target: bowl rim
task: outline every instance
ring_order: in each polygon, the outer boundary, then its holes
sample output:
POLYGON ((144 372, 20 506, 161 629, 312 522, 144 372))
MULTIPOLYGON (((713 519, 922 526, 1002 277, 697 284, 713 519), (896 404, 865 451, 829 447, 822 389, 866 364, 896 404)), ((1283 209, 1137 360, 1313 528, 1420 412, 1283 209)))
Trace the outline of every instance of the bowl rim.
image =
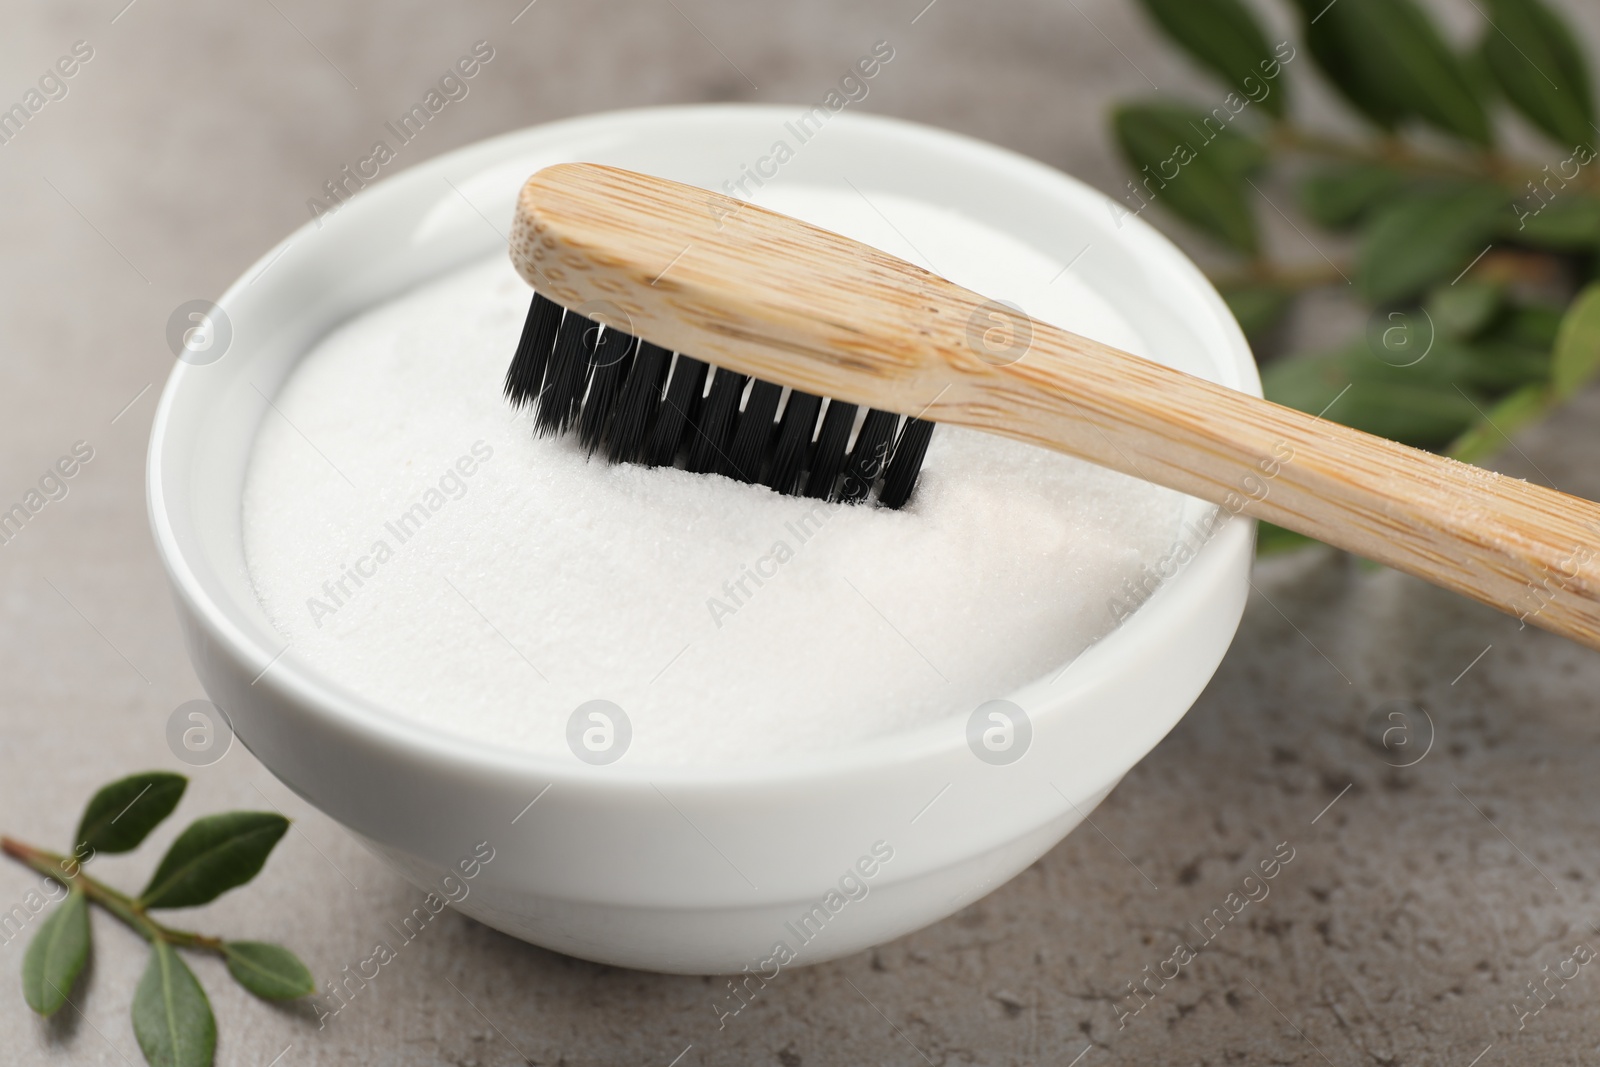
MULTIPOLYGON (((724 764, 683 765, 618 762, 597 768, 554 754, 507 748, 411 720, 330 678, 284 650, 267 647, 231 616, 236 607, 211 596, 175 531, 188 520, 186 486, 169 484, 165 471, 173 413, 199 368, 178 360, 165 384, 153 419, 146 464, 147 507, 157 554, 184 609, 223 653, 266 694, 289 700, 395 756, 426 764, 448 764, 456 771, 513 775, 543 781, 639 790, 669 783, 717 788, 813 782, 859 771, 904 766, 939 757, 966 744, 957 713, 911 728, 793 756, 770 756, 724 764)), ((1224 521, 1174 577, 1165 581, 1135 613, 1063 665, 1057 680, 1071 668, 1072 684, 1051 691, 1050 706, 1030 715, 1036 732, 1047 718, 1064 716, 1128 665, 1148 666, 1137 652, 1160 628, 1200 602, 1195 587, 1223 580, 1240 558, 1254 552, 1254 521, 1236 515, 1224 521)), ((807 104, 705 104, 631 108, 583 115, 514 130, 442 153, 370 184, 377 190, 436 179, 472 155, 488 155, 539 136, 604 132, 607 127, 735 115, 782 122, 807 104)), ((1110 217, 1117 218, 1114 201, 1085 182, 1020 153, 963 134, 895 117, 844 111, 830 121, 988 157, 1000 168, 1106 203, 1110 217)), ((1118 224, 1145 255, 1158 256, 1163 271, 1185 280, 1217 318, 1239 388, 1260 396, 1260 377, 1247 340, 1215 287, 1185 253, 1141 217, 1124 212, 1118 224)), ((216 302, 225 307, 264 272, 284 248, 316 229, 315 219, 300 226, 247 267, 216 302)), ((1041 678, 1012 691, 1017 696, 1039 687, 1041 678)))

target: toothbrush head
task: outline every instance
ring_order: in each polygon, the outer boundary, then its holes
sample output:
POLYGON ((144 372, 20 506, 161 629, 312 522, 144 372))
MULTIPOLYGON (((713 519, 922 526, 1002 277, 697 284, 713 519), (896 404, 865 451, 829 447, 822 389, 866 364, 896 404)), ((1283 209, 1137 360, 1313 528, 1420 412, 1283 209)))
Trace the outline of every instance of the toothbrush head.
MULTIPOLYGON (((505 379, 505 396, 514 406, 531 408, 536 433, 542 436, 575 435, 583 447, 611 462, 675 467, 764 485, 781 494, 900 508, 911 498, 933 430, 933 422, 781 385, 709 363, 689 352, 675 351, 634 335, 631 316, 611 299, 573 301, 557 282, 564 269, 540 266, 540 257, 521 257, 517 266, 535 290, 521 337, 505 379)), ((742 202, 720 197, 728 214, 744 210, 742 202)), ((669 276, 664 269, 652 287, 669 276)))

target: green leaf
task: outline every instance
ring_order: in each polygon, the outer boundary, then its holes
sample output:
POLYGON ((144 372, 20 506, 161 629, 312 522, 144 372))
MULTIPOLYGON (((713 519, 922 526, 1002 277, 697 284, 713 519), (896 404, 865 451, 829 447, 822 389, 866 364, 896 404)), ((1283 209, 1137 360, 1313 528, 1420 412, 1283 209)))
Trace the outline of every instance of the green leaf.
MULTIPOLYGON (((1491 330, 1451 323, 1449 315, 1483 315, 1484 308, 1451 310, 1434 304, 1431 309, 1393 310, 1370 321, 1366 338, 1367 359, 1360 358, 1359 350, 1348 352, 1349 379, 1380 385, 1390 384, 1450 392, 1458 387, 1474 395, 1496 396, 1531 382, 1544 382, 1549 376, 1549 351, 1511 337, 1505 327, 1510 315, 1494 311, 1491 330)), ((1456 293, 1459 287, 1446 287, 1438 292, 1456 293)))
POLYGON ((1305 18, 1306 41, 1316 63, 1349 101, 1381 127, 1392 129, 1403 119, 1414 116, 1472 142, 1486 146, 1493 139, 1489 119, 1476 85, 1461 57, 1452 51, 1422 8, 1412 0, 1296 0, 1305 18))
POLYGON ((1277 362, 1263 372, 1263 386, 1268 399, 1354 428, 1422 448, 1437 447, 1454 439, 1479 416, 1471 397, 1417 369, 1428 361, 1413 367, 1393 367, 1376 358, 1362 342, 1343 351, 1277 362))
POLYGON ((1397 99, 1384 70, 1365 59, 1358 38, 1353 39, 1348 26, 1328 21, 1327 15, 1343 0, 1331 5, 1316 0, 1296 0, 1305 18, 1304 36, 1313 60, 1337 91, 1360 112, 1379 127, 1391 131, 1410 115, 1411 109, 1397 99))
POLYGON ((1505 213, 1509 195, 1496 186, 1474 182, 1454 182, 1407 194, 1378 211, 1367 226, 1358 263, 1359 281, 1366 297, 1373 303, 1383 304, 1412 298, 1437 281, 1450 281, 1487 248, 1505 213))
POLYGON ((1257 556, 1268 556, 1278 554, 1319 542, 1310 537, 1261 520, 1258 524, 1256 546, 1257 556))
POLYGON ((1549 353, 1485 335, 1469 342, 1452 337, 1436 327, 1430 333, 1419 316, 1394 313, 1390 316, 1416 322, 1415 336, 1402 345, 1391 340, 1392 331, 1369 333, 1368 348, 1373 360, 1352 359, 1352 379, 1376 385, 1394 385, 1433 389, 1454 396, 1458 387, 1472 395, 1495 396, 1531 382, 1547 380, 1549 369, 1549 353))
POLYGON ((1445 336, 1460 340, 1470 340, 1486 330, 1503 306, 1504 290, 1500 285, 1463 280, 1453 285, 1436 287, 1429 295, 1425 306, 1436 329, 1445 336))
POLYGON ((274 944, 250 941, 233 941, 223 945, 228 970, 238 982, 255 995, 268 1000, 287 1000, 315 993, 315 980, 303 963, 288 949, 274 944))
POLYGON ((1259 171, 1268 163, 1269 154, 1262 144, 1252 138, 1229 129, 1218 134, 1218 121, 1214 115, 1206 115, 1192 109, 1173 109, 1182 114, 1187 112, 1186 128, 1197 135, 1192 143, 1198 149, 1204 151, 1217 171, 1242 185, 1246 177, 1259 171))
POLYGON ((1600 370, 1600 282, 1586 288, 1569 308, 1557 336, 1551 370, 1551 387, 1557 398, 1565 399, 1589 382, 1600 370))
POLYGON ((1500 94, 1482 47, 1467 50, 1460 58, 1470 79, 1476 90, 1476 94, 1488 107, 1500 94))
POLYGON ((1387 384, 1357 381, 1334 409, 1341 413, 1337 421, 1357 429, 1419 448, 1437 448, 1451 441, 1478 415, 1468 398, 1452 390, 1446 390, 1430 384, 1413 386, 1394 383, 1387 384))
MULTIPOLYGON (((1314 414, 1320 414, 1337 400, 1342 400, 1341 394, 1351 383, 1352 358, 1349 351, 1284 359, 1265 369, 1262 374, 1263 392, 1269 401, 1314 414)), ((1335 418, 1334 414, 1330 409, 1329 418, 1335 418)))
MULTIPOLYGON (((1369 319, 1366 335, 1366 349, 1371 357, 1389 367, 1409 370, 1408 378, 1432 375, 1438 359, 1431 360, 1425 370, 1415 370, 1438 349, 1440 332, 1431 318, 1421 309, 1393 309, 1382 315, 1375 314, 1369 319)), ((1352 354, 1352 367, 1363 367, 1367 361, 1359 360, 1352 354)))
POLYGON ((86 807, 74 840, 80 846, 86 844, 97 853, 125 853, 137 847, 153 829, 173 811, 186 788, 187 780, 184 776, 167 772, 154 771, 135 774, 106 785, 93 796, 86 807))
POLYGON ((1268 284, 1239 284, 1222 287, 1221 293, 1245 334, 1252 339, 1260 337, 1280 322, 1293 303, 1294 294, 1285 288, 1268 284))
POLYGON ((1161 104, 1137 104, 1120 107, 1113 115, 1114 134, 1127 160, 1140 175, 1137 180, 1146 192, 1186 221, 1237 250, 1253 255, 1258 246, 1256 223, 1246 193, 1246 176, 1266 162, 1266 153, 1259 144, 1225 126, 1214 117, 1197 109, 1161 104))
POLYGON ((259 872, 271 850, 286 831, 290 822, 280 814, 268 812, 232 812, 204 817, 195 821, 175 840, 140 897, 139 903, 146 908, 180 908, 207 903, 226 891, 249 881, 259 872))
POLYGON ((1519 343, 1502 341, 1493 337, 1482 337, 1463 347, 1464 358, 1459 381, 1463 386, 1495 395, 1532 383, 1546 383, 1550 375, 1551 356, 1549 350, 1530 347, 1519 343))
POLYGON ((216 1024, 207 996, 187 966, 168 942, 156 941, 152 945, 149 962, 136 990, 132 1006, 132 1023, 138 1043, 150 1067, 210 1067, 213 1061, 216 1041, 216 1024))
POLYGON ((62 902, 39 927, 29 945, 23 960, 22 971, 25 998, 29 1006, 40 1015, 50 1016, 65 1003, 88 958, 90 941, 87 900, 81 889, 74 884, 62 902))
POLYGON ((1386 167, 1369 164, 1347 164, 1321 168, 1307 177, 1300 187, 1300 202, 1303 210, 1314 221, 1328 229, 1343 229, 1357 224, 1376 208, 1396 197, 1408 184, 1407 176, 1386 167))
POLYGON ((1557 192, 1553 200, 1545 202, 1530 194, 1515 201, 1512 206, 1512 217, 1500 228, 1501 235, 1512 241, 1545 250, 1560 251, 1589 251, 1600 247, 1600 199, 1576 193, 1557 192))
POLYGON ((1273 52, 1257 20, 1239 0, 1142 0, 1143 7, 1168 36, 1201 64, 1222 77, 1225 82, 1279 118, 1287 112, 1287 86, 1276 81, 1283 65, 1273 52))
POLYGON ((1476 420, 1474 424, 1449 445, 1444 454, 1467 463, 1477 463, 1499 451, 1507 443, 1509 436, 1540 418, 1546 411, 1550 395, 1544 385, 1532 384, 1515 391, 1502 399, 1476 420))
POLYGON ((1565 150, 1595 143, 1595 120, 1590 73, 1582 49, 1566 24, 1541 0, 1488 0, 1489 25, 1481 51, 1496 83, 1514 107, 1565 150))
POLYGON ((1495 339, 1521 345, 1549 350, 1554 348, 1566 311, 1566 306, 1530 304, 1512 307, 1495 326, 1489 335, 1495 339))

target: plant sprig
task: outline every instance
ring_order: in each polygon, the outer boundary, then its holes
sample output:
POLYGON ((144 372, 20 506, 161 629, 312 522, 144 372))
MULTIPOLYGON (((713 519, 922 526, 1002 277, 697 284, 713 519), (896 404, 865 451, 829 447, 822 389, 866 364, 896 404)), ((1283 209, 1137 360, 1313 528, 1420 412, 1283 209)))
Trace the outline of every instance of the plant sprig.
POLYGON ((316 991, 310 970, 287 948, 264 942, 226 940, 168 926, 152 917, 150 911, 201 905, 253 879, 290 823, 276 812, 230 812, 198 818, 174 840, 143 891, 133 897, 86 874, 82 867, 96 855, 131 852, 175 809, 188 783, 184 776, 166 772, 144 772, 107 784, 91 798, 80 821, 71 854, 55 853, 0 835, 0 851, 65 887, 68 892, 33 935, 23 959, 23 994, 32 1010, 47 1017, 66 1004, 91 952, 88 905, 98 905, 144 938, 152 946, 149 961, 134 993, 131 1014, 136 1039, 148 1063, 156 1067, 208 1067, 214 1060, 217 1026, 206 994, 177 950, 202 951, 221 957, 233 978, 258 998, 287 1001, 316 991))
MULTIPOLYGON (((1509 435, 1551 414, 1600 372, 1600 139, 1589 61, 1576 37, 1544 0, 1485 0, 1479 41, 1464 52, 1451 45, 1416 0, 1284 0, 1299 15, 1300 37, 1274 45, 1244 0, 1139 0, 1161 31, 1231 92, 1207 103, 1129 102, 1113 112, 1112 132, 1135 174, 1125 198, 1135 211, 1155 202, 1202 233, 1237 261, 1213 278, 1267 365, 1262 378, 1268 399, 1468 462, 1482 462, 1506 445, 1509 435), (1317 289, 1343 289, 1372 310, 1367 335, 1328 351, 1272 360, 1278 328, 1303 294, 1317 289), (1275 262, 1261 238, 1260 217, 1279 214, 1279 203, 1264 204, 1259 178, 1270 170, 1285 173, 1297 185, 1299 213, 1312 227, 1353 238, 1357 254, 1343 263, 1318 252, 1306 267, 1275 262), (1285 71, 1304 56, 1367 127, 1365 137, 1338 137, 1297 123, 1285 71), (1497 139, 1498 112, 1509 109, 1551 145, 1550 159, 1533 161, 1509 156, 1497 139), (1425 144, 1414 135, 1423 126, 1433 135, 1425 144)), ((1263 549, 1305 543, 1305 537, 1263 526, 1263 549)))

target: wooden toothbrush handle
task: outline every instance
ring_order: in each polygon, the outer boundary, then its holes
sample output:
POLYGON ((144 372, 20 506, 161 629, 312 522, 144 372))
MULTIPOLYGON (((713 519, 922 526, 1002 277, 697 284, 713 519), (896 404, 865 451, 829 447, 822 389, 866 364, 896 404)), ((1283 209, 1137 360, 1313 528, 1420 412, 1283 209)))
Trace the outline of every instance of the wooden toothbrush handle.
POLYGON ((646 339, 725 368, 824 396, 992 432, 1065 452, 1295 530, 1443 586, 1594 648, 1600 648, 1600 505, 1401 445, 1261 400, 1033 320, 881 251, 782 215, 697 188, 596 164, 560 164, 534 174, 520 195, 509 251, 520 274, 546 297, 646 339))
POLYGON ((1029 356, 992 376, 1007 387, 988 391, 978 408, 1004 407, 1006 415, 967 420, 969 424, 1052 447, 1219 504, 1227 511, 1264 519, 1448 588, 1593 648, 1600 648, 1600 504, 1403 445, 1210 383, 1036 322, 1029 356), (1019 403, 1019 391, 1036 399, 1019 403))

